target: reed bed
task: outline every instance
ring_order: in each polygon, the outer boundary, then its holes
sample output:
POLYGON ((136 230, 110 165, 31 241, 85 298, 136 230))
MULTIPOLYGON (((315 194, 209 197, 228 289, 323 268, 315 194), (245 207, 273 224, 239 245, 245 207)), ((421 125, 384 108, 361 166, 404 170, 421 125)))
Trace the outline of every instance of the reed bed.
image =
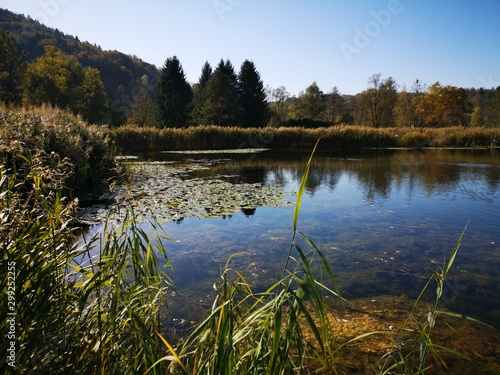
POLYGON ((500 147, 500 129, 494 128, 467 128, 463 127, 441 128, 375 128, 351 125, 342 125, 323 128, 309 129, 299 127, 259 128, 247 128, 212 126, 199 126, 180 129, 176 128, 144 128, 128 125, 111 130, 111 136, 120 152, 134 152, 180 150, 224 149, 247 148, 299 148, 312 149, 317 139, 322 138, 321 148, 332 149, 394 148, 453 147, 500 147))
POLYGON ((117 173, 116 166, 114 159, 115 151, 107 128, 89 125, 80 118, 67 111, 49 107, 30 107, 26 108, 8 107, 0 104, 0 159, 8 168, 17 170, 19 176, 19 155, 45 159, 45 162, 38 163, 44 168, 52 166, 52 170, 60 169, 71 173, 66 173, 64 181, 64 187, 73 192, 74 197, 101 185, 106 179, 117 173), (51 158, 51 162, 46 161, 51 158))

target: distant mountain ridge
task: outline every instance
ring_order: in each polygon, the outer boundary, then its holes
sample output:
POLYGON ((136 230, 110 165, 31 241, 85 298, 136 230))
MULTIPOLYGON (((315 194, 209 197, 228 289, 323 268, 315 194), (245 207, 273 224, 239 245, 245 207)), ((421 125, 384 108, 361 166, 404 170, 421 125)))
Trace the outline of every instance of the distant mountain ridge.
POLYGON ((133 99, 139 88, 144 87, 151 92, 155 90, 159 75, 159 71, 154 65, 147 63, 136 57, 116 51, 103 51, 100 46, 86 42, 81 42, 77 37, 65 34, 59 30, 48 27, 29 17, 17 14, 5 9, 0 8, 0 29, 8 31, 16 38, 22 49, 26 51, 28 61, 34 60, 44 54, 44 46, 53 45, 66 54, 75 56, 82 65, 96 68, 100 71, 102 80, 105 86, 110 100, 113 117, 113 123, 118 124, 125 120, 133 99))

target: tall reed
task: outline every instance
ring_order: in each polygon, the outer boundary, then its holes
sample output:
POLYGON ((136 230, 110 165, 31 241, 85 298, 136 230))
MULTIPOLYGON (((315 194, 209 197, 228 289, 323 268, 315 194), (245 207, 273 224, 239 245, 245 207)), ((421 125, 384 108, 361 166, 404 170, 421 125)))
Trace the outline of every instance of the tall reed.
POLYGON ((351 125, 341 125, 324 128, 311 129, 298 127, 262 128, 247 128, 212 126, 201 126, 182 129, 164 128, 141 128, 128 125, 111 130, 111 136, 119 150, 123 152, 162 151, 167 150, 257 148, 301 148, 312 149, 317 139, 322 138, 321 148, 351 149, 405 147, 416 148, 429 147, 500 147, 500 128, 466 128, 462 127, 444 128, 375 128, 351 125))
MULTIPOLYGON (((163 349, 155 333, 161 329, 159 311, 165 300, 170 281, 164 269, 168 264, 161 228, 153 223, 151 233, 144 232, 132 214, 120 225, 105 224, 102 235, 96 236, 87 242, 74 244, 78 231, 73 225, 76 201, 68 201, 62 194, 62 176, 51 173, 51 168, 42 168, 43 160, 19 155, 15 168, 24 171, 20 177, 15 169, 0 165, 0 238, 2 275, 7 275, 7 265, 13 267, 13 278, 2 278, 0 292, 5 296, 14 279, 15 304, 8 304, 7 299, 1 298, 1 333, 12 333, 11 340, 1 340, 0 368, 5 373, 32 374, 132 374, 143 373, 162 355, 163 349), (5 354, 11 342, 15 343, 15 359, 11 364, 7 363, 5 354), (9 310, 15 315, 15 325, 11 328, 6 317, 9 310)), ((164 372, 160 366, 153 371, 159 374, 164 372)))

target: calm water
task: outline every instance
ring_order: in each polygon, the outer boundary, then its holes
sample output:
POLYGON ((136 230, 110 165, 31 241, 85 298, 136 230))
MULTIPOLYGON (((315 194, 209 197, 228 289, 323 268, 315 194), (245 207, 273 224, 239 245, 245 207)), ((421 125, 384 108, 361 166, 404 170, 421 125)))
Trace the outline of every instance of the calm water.
MULTIPOLYGON (((348 155, 319 152, 315 155, 299 219, 299 229, 315 242, 327 255, 336 276, 342 295, 348 299, 386 295, 405 295, 415 298, 434 270, 445 262, 466 225, 467 229, 458 257, 446 283, 442 303, 444 307, 479 318, 500 328, 500 166, 499 150, 469 151, 429 150, 423 151, 374 151, 348 155)), ((233 267, 244 270, 249 282, 258 290, 265 288, 281 274, 292 234, 293 207, 275 208, 258 207, 254 212, 248 211, 213 219, 185 219, 179 223, 169 223, 164 226, 174 242, 166 244, 174 270, 174 280, 181 297, 172 298, 171 310, 178 318, 195 320, 212 302, 213 283, 217 281, 220 269, 232 253, 245 252, 231 261, 233 267)), ((267 151, 256 154, 217 154, 219 162, 207 169, 193 173, 192 177, 223 178, 233 183, 260 182, 270 186, 279 186, 287 192, 297 191, 309 154, 298 151, 267 151)), ((159 154, 150 157, 156 160, 178 161, 215 158, 213 154, 159 154)), ((297 199, 291 193, 288 199, 293 202, 297 199)))

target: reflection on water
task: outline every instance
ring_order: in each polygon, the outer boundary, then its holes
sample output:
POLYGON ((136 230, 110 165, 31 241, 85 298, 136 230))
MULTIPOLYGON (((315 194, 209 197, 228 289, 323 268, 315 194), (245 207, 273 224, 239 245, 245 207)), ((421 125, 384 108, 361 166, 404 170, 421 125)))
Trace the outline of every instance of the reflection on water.
MULTIPOLYGON (((307 184, 298 227, 325 252, 337 277, 342 295, 351 299, 385 295, 404 295, 415 298, 434 270, 444 264, 465 226, 469 223, 458 257, 446 283, 442 301, 444 307, 479 318, 500 327, 500 278, 497 273, 500 265, 500 153, 495 150, 460 151, 456 150, 387 150, 365 152, 352 155, 337 155, 330 152, 316 153, 307 184)), ((271 208, 260 207, 256 209, 242 209, 242 213, 215 219, 185 219, 178 225, 171 223, 165 225, 166 230, 175 241, 167 245, 174 268, 174 280, 182 297, 172 297, 173 313, 194 320, 210 305, 212 286, 217 280, 220 267, 224 265, 231 254, 243 253, 233 259, 231 265, 245 272, 247 279, 257 291, 265 288, 279 276, 286 257, 292 229, 293 207, 271 208)), ((217 155, 224 160, 206 169, 194 171, 191 177, 216 178, 233 182, 259 182, 288 191, 296 191, 309 157, 307 153, 287 151, 269 151, 250 155, 217 155)), ((180 166, 187 159, 210 158, 210 155, 161 154, 153 157, 178 162, 180 166)))

